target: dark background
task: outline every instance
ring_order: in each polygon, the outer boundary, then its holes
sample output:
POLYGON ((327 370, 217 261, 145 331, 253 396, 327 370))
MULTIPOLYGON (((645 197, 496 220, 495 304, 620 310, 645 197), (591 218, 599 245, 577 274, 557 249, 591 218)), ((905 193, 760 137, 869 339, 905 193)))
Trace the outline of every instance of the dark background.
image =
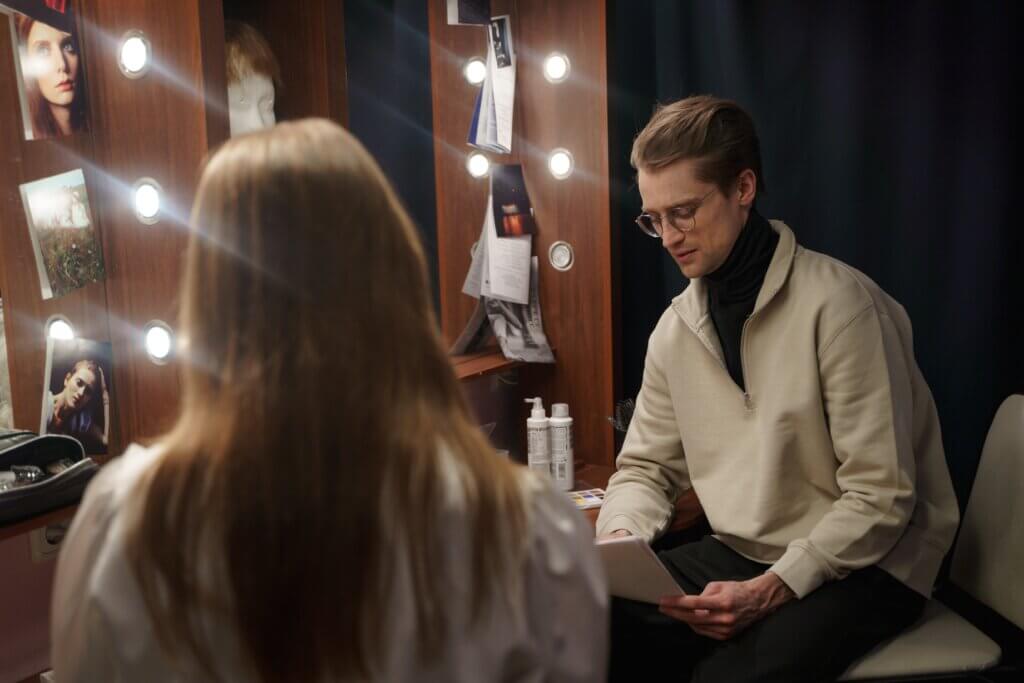
POLYGON ((432 112, 427 3, 422 0, 346 0, 344 4, 349 116, 349 128, 374 156, 394 185, 421 233, 431 271, 435 306, 439 306, 436 271, 437 267, 436 216, 432 121, 432 112))
MULTIPOLYGON (((1010 37, 1021 18, 1014 2, 883 2, 610 0, 608 22, 613 230, 621 230, 619 265, 622 397, 636 396, 648 337, 664 307, 687 283, 657 241, 643 236, 631 223, 641 204, 628 159, 631 140, 652 113, 654 104, 701 92, 735 99, 752 114, 759 128, 768 194, 760 195, 757 206, 766 217, 784 219, 805 247, 833 255, 866 273, 905 306, 914 324, 916 356, 938 405, 951 472, 962 505, 970 486, 987 429, 1001 400, 1024 389, 1017 331, 1023 328, 1024 244, 1014 218, 1021 109, 1010 100, 1021 69, 1010 37)), ((437 265, 427 14, 422 0, 349 0, 345 6, 351 129, 380 161, 421 229, 433 269, 437 265)))

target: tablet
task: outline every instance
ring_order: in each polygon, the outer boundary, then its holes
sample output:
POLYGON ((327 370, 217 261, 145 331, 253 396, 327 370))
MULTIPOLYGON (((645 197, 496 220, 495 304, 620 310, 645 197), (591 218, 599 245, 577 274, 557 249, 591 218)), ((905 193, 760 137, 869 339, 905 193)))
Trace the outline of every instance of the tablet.
POLYGON ((661 562, 651 548, 640 536, 622 536, 599 540, 595 542, 605 570, 611 595, 628 599, 655 604, 664 596, 680 596, 685 594, 668 570, 661 562))

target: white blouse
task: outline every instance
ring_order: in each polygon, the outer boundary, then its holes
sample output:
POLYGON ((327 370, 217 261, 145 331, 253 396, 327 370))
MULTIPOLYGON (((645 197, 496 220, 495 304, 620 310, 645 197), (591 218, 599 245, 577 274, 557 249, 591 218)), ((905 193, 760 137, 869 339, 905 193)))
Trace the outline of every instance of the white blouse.
MULTIPOLYGON (((414 595, 403 551, 393 552, 396 563, 388 627, 391 636, 379 681, 441 683, 604 681, 606 668, 608 628, 606 583, 593 547, 593 528, 564 496, 524 471, 524 488, 528 491, 529 537, 521 603, 511 613, 500 609, 486 610, 481 620, 469 625, 468 593, 455 592, 450 599, 450 631, 437 661, 427 668, 414 656, 414 595)), ((160 451, 132 445, 124 455, 106 466, 90 485, 63 544, 57 568, 52 606, 52 665, 60 683, 115 681, 205 681, 197 663, 177 661, 173 667, 156 640, 151 620, 125 553, 126 523, 125 504, 141 474, 157 460, 160 451)), ((457 490, 444 514, 446 561, 451 586, 470 586, 468 520, 459 511, 457 490)), ((201 622, 223 680, 241 681, 254 679, 230 626, 219 624, 211 616, 201 622)), ((254 554, 254 563, 280 561, 254 554)))

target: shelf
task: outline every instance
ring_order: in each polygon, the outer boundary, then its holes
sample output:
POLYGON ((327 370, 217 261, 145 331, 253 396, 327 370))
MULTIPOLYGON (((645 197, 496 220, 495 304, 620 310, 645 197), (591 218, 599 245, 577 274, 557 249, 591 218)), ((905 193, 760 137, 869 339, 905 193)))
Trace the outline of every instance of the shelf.
POLYGON ((44 512, 32 517, 5 525, 0 527, 0 541, 19 536, 46 525, 72 518, 77 510, 79 505, 75 504, 44 512))
POLYGON ((493 373, 501 372, 522 364, 522 361, 506 359, 499 349, 489 349, 475 353, 451 356, 451 360, 457 376, 461 380, 471 379, 493 373))

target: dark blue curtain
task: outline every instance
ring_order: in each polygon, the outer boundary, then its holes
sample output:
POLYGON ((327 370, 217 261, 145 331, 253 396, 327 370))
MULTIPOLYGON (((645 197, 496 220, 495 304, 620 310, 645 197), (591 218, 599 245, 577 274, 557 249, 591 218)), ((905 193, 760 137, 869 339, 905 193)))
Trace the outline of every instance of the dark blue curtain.
POLYGON ((349 129, 375 157, 394 186, 420 230, 432 274, 435 304, 438 300, 436 271, 437 265, 436 216, 433 150, 431 89, 427 4, 421 0, 346 0, 344 4, 349 114, 349 129))
POLYGON ((804 246, 837 257, 866 273, 905 306, 914 324, 916 355, 937 401, 951 473, 962 505, 970 486, 987 429, 1000 402, 1011 393, 1024 391, 1021 348, 1024 239, 1016 222, 1020 108, 1011 101, 1011 88, 1020 82, 1020 61, 1011 38, 1020 24, 1015 2, 838 2, 613 0, 609 6, 613 218, 621 234, 621 281, 622 396, 637 394, 648 335, 669 300, 687 284, 658 242, 642 235, 631 223, 641 204, 627 159, 632 138, 650 116, 654 103, 705 92, 736 100, 752 114, 759 128, 768 193, 757 202, 764 216, 786 220, 804 246))

